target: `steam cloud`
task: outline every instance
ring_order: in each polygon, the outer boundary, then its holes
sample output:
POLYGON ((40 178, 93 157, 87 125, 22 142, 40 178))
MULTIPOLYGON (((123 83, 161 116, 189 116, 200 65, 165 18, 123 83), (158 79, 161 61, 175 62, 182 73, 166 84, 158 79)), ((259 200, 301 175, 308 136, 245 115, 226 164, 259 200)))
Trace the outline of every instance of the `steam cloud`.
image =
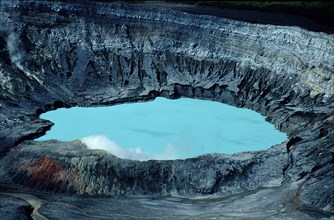
POLYGON ((9 53, 10 58, 12 63, 13 63, 22 71, 24 71, 23 63, 25 58, 25 54, 24 50, 19 47, 19 40, 17 34, 16 34, 13 32, 8 36, 7 41, 7 46, 9 53))
POLYGON ((151 159, 157 159, 161 160, 174 159, 178 158, 179 153, 177 149, 172 145, 171 144, 167 144, 165 149, 164 152, 158 155, 150 155, 143 152, 141 148, 138 147, 134 148, 124 148, 104 135, 93 135, 91 136, 85 137, 80 139, 82 143, 83 143, 90 149, 101 149, 106 151, 116 156, 121 158, 126 159, 138 160, 143 161, 151 159))

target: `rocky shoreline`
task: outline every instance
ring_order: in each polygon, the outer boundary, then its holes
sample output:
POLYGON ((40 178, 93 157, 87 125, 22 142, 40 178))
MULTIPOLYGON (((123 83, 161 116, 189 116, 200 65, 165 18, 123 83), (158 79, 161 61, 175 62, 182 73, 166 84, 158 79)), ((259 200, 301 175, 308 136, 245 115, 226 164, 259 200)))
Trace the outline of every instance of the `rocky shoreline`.
MULTIPOLYGON (((17 2, 5 1, 1 3, 0 56, 0 142, 1 154, 0 165, 1 185, 18 185, 36 190, 66 194, 81 194, 118 197, 141 195, 187 197, 214 195, 223 199, 236 198, 242 193, 251 193, 257 202, 265 193, 275 195, 273 211, 297 219, 302 216, 311 218, 328 217, 334 213, 334 130, 334 78, 333 74, 334 38, 331 34, 311 32, 297 27, 278 26, 248 23, 210 16, 193 15, 173 10, 143 5, 132 5, 120 3, 77 3, 30 1, 17 2), (173 99, 183 97, 213 100, 239 107, 249 108, 267 116, 267 120, 289 135, 288 141, 264 151, 243 153, 234 155, 208 155, 185 160, 144 162, 123 160, 100 151, 89 150, 79 141, 67 142, 53 141, 39 142, 31 140, 42 135, 51 127, 53 123, 38 118, 41 113, 61 107, 84 106, 101 106, 132 102, 151 100, 159 96, 173 99)), ((243 213, 247 217, 259 216, 255 208, 243 213)), ((237 199, 239 207, 247 207, 249 200, 237 199)))

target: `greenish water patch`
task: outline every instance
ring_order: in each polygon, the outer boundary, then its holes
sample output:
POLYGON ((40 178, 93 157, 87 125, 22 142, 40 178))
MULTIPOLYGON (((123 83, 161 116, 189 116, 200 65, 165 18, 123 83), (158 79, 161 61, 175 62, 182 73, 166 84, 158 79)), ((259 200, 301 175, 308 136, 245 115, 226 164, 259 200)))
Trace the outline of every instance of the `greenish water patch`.
POLYGON ((224 153, 229 154, 246 151, 262 150, 286 140, 287 136, 275 129, 273 125, 265 121, 264 117, 254 111, 234 107, 217 102, 184 98, 173 100, 162 98, 157 98, 153 101, 141 103, 124 104, 108 107, 99 107, 91 108, 75 107, 68 109, 59 109, 42 114, 41 118, 49 120, 56 123, 49 132, 38 140, 56 139, 64 141, 69 141, 80 138, 89 148, 98 149, 104 149, 122 158, 143 160, 152 159, 182 159, 209 153, 224 153))

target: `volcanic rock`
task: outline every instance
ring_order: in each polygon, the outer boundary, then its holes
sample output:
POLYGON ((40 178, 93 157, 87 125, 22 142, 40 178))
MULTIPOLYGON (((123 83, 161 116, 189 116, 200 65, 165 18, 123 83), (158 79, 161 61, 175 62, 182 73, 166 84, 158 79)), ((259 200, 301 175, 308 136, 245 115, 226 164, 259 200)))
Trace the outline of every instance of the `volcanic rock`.
POLYGON ((334 75, 334 38, 332 34, 313 32, 297 27, 256 24, 203 15, 194 15, 174 10, 138 4, 48 1, 29 1, 1 1, 0 32, 0 139, 1 156, 0 163, 0 183, 4 185, 26 187, 34 192, 43 191, 70 194, 119 197, 144 195, 153 196, 168 196, 192 198, 199 196, 220 196, 222 204, 233 210, 226 202, 231 198, 240 207, 244 207, 241 217, 275 218, 273 216, 296 218, 325 218, 334 214, 334 75), (44 134, 54 123, 38 118, 41 113, 61 107, 86 106, 102 106, 151 100, 159 96, 173 99, 183 97, 212 100, 254 110, 262 114, 280 130, 288 134, 289 140, 265 151, 240 153, 235 155, 212 154, 184 160, 166 161, 151 160, 142 162, 121 159, 102 151, 90 150, 79 141, 65 142, 54 140, 38 142, 32 140, 44 134), (261 204, 260 200, 272 201, 269 212, 258 213, 258 206, 249 206, 250 202, 261 204))

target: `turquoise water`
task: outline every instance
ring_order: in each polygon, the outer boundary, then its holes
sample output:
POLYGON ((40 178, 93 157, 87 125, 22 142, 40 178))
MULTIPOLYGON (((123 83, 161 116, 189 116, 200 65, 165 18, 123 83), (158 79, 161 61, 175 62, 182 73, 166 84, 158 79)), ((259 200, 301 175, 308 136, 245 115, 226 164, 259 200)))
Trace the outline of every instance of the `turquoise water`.
POLYGON ((264 117, 253 111, 234 107, 217 102, 184 98, 173 100, 162 98, 157 98, 153 101, 141 103, 125 104, 108 107, 99 107, 91 108, 75 107, 68 109, 60 109, 42 114, 41 118, 49 120, 56 123, 48 133, 37 140, 57 139, 64 141, 68 141, 80 138, 90 148, 104 149, 122 158, 145 160, 150 159, 179 159, 193 157, 208 153, 223 153, 230 154, 243 151, 261 150, 282 142, 288 138, 285 134, 275 129, 273 125, 265 121, 264 117))

